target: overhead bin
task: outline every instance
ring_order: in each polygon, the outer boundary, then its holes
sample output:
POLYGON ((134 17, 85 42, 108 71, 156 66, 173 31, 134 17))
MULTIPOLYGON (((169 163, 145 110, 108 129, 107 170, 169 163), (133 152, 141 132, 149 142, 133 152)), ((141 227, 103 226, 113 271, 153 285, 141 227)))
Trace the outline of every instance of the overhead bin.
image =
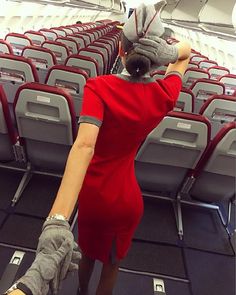
POLYGON ((236 22, 235 18, 232 16, 232 12, 235 6, 236 5, 235 0, 227 0, 226 2, 221 0, 208 0, 206 4, 201 11, 199 15, 199 19, 202 24, 203 22, 203 24, 202 28, 206 31, 215 32, 220 32, 224 34, 236 35, 235 34, 235 29, 233 23, 234 20, 236 22))
POLYGON ((180 0, 175 8, 172 13, 172 20, 181 21, 195 22, 199 22, 199 21, 198 17, 201 10, 204 6, 207 1, 208 0, 196 0, 192 1, 186 0, 180 0))
POLYGON ((236 5, 235 0, 229 0, 225 1, 219 0, 197 0, 193 1, 185 0, 167 0, 167 4, 162 11, 161 16, 164 22, 171 24, 208 33, 214 33, 219 36, 226 37, 235 38, 236 22, 236 5))

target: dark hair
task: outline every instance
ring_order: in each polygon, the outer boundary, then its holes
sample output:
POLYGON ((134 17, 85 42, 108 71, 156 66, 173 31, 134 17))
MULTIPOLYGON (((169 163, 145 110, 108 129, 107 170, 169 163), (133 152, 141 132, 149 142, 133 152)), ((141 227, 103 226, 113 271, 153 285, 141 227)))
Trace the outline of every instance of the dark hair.
POLYGON ((76 24, 82 24, 82 22, 81 21, 77 21, 76 24))
POLYGON ((151 63, 150 59, 143 55, 139 54, 136 53, 133 49, 133 43, 129 41, 126 37, 122 31, 121 38, 121 46, 123 50, 126 54, 126 62, 125 67, 132 77, 140 77, 150 71, 151 67, 151 63))

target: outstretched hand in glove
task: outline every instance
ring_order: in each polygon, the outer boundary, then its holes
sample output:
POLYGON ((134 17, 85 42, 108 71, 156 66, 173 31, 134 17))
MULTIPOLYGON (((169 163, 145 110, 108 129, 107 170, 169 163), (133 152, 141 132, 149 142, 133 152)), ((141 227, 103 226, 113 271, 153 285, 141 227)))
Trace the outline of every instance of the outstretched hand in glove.
POLYGON ((78 262, 81 257, 81 255, 78 250, 78 246, 74 241, 73 233, 70 230, 68 222, 63 220, 49 220, 44 223, 42 232, 39 240, 36 257, 33 263, 24 276, 20 278, 17 282, 22 284, 28 288, 32 293, 34 295, 46 295, 50 289, 53 294, 57 294, 59 287, 61 281, 65 279, 68 273, 74 271, 78 270, 78 262))

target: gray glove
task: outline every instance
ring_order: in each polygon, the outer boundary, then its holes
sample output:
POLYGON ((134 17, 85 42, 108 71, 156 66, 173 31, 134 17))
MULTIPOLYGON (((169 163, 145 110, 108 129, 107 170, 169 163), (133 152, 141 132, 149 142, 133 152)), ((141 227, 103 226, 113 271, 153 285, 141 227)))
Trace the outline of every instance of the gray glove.
POLYGON ((151 36, 144 38, 140 38, 138 42, 134 44, 134 51, 149 58, 152 62, 154 65, 159 66, 165 65, 170 63, 174 63, 177 61, 178 57, 178 50, 175 46, 167 44, 165 40, 155 36, 151 36))
POLYGON ((78 263, 81 256, 80 252, 78 250, 78 245, 74 242, 74 237, 70 229, 69 223, 67 221, 52 219, 54 220, 49 220, 44 223, 42 232, 38 242, 37 252, 39 255, 42 251, 43 254, 52 254, 60 248, 64 241, 68 241, 68 248, 64 248, 65 252, 64 251, 64 256, 60 264, 55 272, 53 277, 50 281, 50 288, 53 294, 57 293, 59 289, 60 282, 66 278, 67 273, 78 270, 78 263))
POLYGON ((52 254, 43 253, 43 250, 37 254, 35 259, 33 263, 25 275, 18 280, 17 283, 21 282, 30 289, 33 295, 46 295, 49 290, 49 283, 54 277, 64 258, 66 253, 70 251, 72 244, 71 240, 67 239, 63 241, 63 242, 57 251, 52 254))

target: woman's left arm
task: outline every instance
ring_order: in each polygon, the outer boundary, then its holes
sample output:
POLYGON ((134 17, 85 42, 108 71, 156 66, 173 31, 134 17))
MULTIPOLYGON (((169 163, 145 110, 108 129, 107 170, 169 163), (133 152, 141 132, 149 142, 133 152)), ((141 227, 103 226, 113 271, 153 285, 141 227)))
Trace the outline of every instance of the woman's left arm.
POLYGON ((99 131, 99 127, 93 124, 85 123, 81 123, 79 129, 77 137, 70 151, 62 181, 54 203, 50 212, 49 216, 57 214, 60 214, 64 216, 68 219, 70 218, 73 211, 78 198, 79 193, 81 189, 86 172, 90 162, 93 156, 96 142, 99 131))

